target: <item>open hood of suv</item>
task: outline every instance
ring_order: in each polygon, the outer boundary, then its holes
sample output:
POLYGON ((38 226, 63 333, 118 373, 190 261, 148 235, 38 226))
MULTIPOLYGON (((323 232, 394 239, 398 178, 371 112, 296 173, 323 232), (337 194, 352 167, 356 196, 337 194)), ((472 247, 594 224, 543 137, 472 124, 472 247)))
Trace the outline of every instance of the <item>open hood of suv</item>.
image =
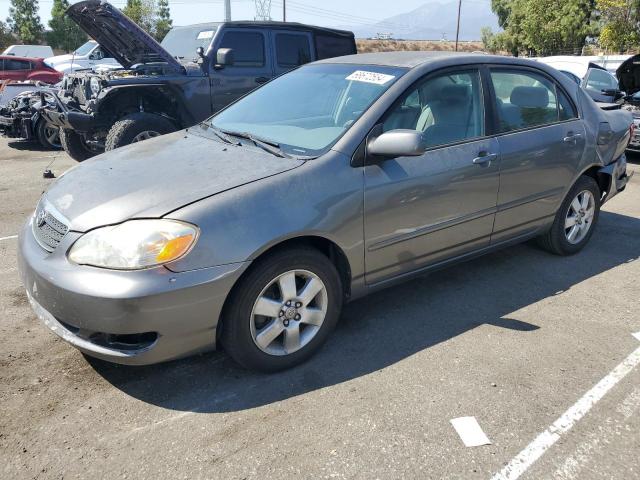
POLYGON ((619 83, 620 89, 628 95, 632 95, 640 90, 640 54, 631 57, 622 63, 616 72, 619 83))
POLYGON ((72 5, 66 12, 69 17, 80 26, 82 30, 95 40, 106 50, 113 54, 114 58, 125 68, 129 68, 135 64, 155 62, 166 62, 177 70, 182 70, 182 65, 154 39, 118 9, 107 2, 99 0, 85 0, 72 5))

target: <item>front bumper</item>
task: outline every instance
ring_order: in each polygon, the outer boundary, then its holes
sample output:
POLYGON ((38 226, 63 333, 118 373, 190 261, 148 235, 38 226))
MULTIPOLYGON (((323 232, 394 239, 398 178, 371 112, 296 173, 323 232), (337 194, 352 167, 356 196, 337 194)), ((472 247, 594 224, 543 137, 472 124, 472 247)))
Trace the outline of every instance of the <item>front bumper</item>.
POLYGON ((86 133, 91 131, 96 127, 95 115, 71 109, 60 99, 56 93, 51 93, 55 106, 51 105, 42 109, 41 114, 46 121, 50 124, 64 129, 73 130, 82 133, 86 133))
POLYGON ((133 365, 151 364, 186 356, 215 348, 217 324, 225 301, 230 290, 247 266, 248 262, 232 264, 180 273, 174 273, 163 267, 134 271, 115 271, 71 264, 66 257, 66 252, 81 234, 69 232, 52 254, 43 250, 33 236, 30 219, 19 235, 18 263, 22 280, 33 309, 44 324, 63 339, 88 355, 112 362, 133 365))

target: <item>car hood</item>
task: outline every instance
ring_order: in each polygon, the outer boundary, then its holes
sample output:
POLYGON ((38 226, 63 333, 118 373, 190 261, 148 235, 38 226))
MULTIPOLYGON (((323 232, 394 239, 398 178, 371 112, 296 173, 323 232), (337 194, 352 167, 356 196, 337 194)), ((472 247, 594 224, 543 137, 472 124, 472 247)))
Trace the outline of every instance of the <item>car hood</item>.
POLYGON ((74 4, 65 13, 89 36, 94 39, 116 59, 123 67, 128 68, 136 64, 151 62, 166 62, 177 70, 182 70, 181 64, 154 39, 118 9, 110 4, 101 0, 86 0, 74 4))
POLYGON ((632 95, 640 90, 640 54, 631 57, 622 63, 616 72, 616 77, 618 78, 620 89, 628 95, 632 95))
POLYGON ((242 147, 225 144, 210 138, 199 126, 190 131, 181 131, 117 149, 90 159, 64 173, 46 192, 46 201, 62 214, 69 223, 70 230, 83 232, 99 226, 114 224, 133 218, 155 218, 163 216, 186 205, 227 190, 293 169, 301 165, 305 161, 287 158, 280 158, 252 147, 242 147))

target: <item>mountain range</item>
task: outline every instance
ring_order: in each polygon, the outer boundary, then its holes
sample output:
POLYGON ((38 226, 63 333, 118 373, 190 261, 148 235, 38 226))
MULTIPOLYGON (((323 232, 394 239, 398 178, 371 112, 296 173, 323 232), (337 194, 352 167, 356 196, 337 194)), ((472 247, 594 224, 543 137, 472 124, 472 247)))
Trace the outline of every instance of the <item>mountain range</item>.
MULTIPOLYGON (((385 19, 376 24, 363 26, 346 26, 340 27, 354 32, 357 38, 367 38, 374 37, 380 33, 392 33, 393 38, 400 39, 423 40, 439 40, 444 37, 448 40, 455 40, 458 8, 458 0, 433 0, 409 12, 399 14, 385 19)), ((460 40, 478 40, 482 37, 480 31, 482 27, 488 26, 492 28, 494 32, 499 30, 496 16, 491 10, 489 1, 473 0, 467 2, 463 0, 462 5, 460 27, 460 40)))

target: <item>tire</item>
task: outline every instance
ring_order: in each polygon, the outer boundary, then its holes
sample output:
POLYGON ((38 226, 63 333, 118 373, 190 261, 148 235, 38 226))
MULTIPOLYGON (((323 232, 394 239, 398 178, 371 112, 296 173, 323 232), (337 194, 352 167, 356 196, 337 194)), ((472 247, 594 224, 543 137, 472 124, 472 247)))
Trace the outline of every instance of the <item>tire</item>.
POLYGON ((325 255, 312 248, 296 248, 277 252, 257 261, 234 288, 225 309, 222 320, 221 343, 229 355, 238 363, 248 369, 266 372, 272 372, 292 367, 305 361, 319 349, 336 325, 341 311, 343 295, 341 279, 335 267, 325 255), (295 302, 287 306, 278 278, 285 282, 290 279, 292 271, 297 271, 295 296, 288 296, 295 302), (275 298, 267 302, 269 316, 253 315, 260 310, 258 299, 275 298), (313 285, 315 287, 324 286, 310 301, 304 297, 305 287, 313 285), (287 340, 296 338, 295 331, 299 331, 297 346, 294 340, 291 348, 287 347, 287 340), (276 332, 272 340, 264 340, 264 332, 276 332), (262 339, 263 348, 258 345, 258 338, 262 339), (324 309, 324 318, 320 320, 324 309), (306 282, 303 275, 308 275, 306 282), (290 312, 295 309, 295 316, 290 312))
POLYGON ((549 230, 538 238, 538 243, 545 249, 552 253, 559 255, 571 255, 581 251, 590 239, 597 225, 601 203, 599 186, 593 178, 588 176, 581 176, 567 194, 556 214, 553 224, 549 230), (576 204, 572 205, 577 198, 579 203, 589 196, 585 192, 591 195, 593 203, 591 217, 589 213, 591 208, 584 209, 580 208, 581 213, 576 212, 576 204), (580 229, 586 227, 586 232, 580 229), (572 222, 576 222, 572 227, 572 222))
POLYGON ((88 146, 84 140, 83 136, 72 130, 60 129, 60 141, 63 148, 74 160, 81 162, 90 158, 101 152, 88 146))
POLYGON ((58 150, 62 148, 60 141, 60 129, 56 127, 50 127, 44 119, 40 119, 36 124, 35 129, 35 134, 41 146, 48 149, 54 150, 58 150))
POLYGON ((113 125, 108 133, 105 144, 105 151, 109 151, 142 140, 176 131, 175 125, 168 119, 159 115, 142 112, 130 114, 124 117, 113 125))

